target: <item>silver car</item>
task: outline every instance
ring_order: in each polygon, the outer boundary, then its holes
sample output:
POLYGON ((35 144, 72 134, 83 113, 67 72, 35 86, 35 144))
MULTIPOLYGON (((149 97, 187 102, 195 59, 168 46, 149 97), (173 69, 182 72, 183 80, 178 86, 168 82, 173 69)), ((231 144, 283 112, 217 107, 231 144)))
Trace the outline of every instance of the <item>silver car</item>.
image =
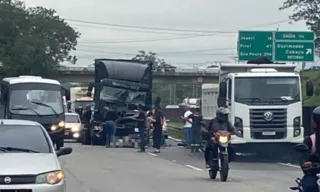
POLYGON ((66 186, 65 175, 58 159, 59 156, 70 154, 72 152, 72 148, 61 148, 56 152, 49 135, 43 127, 37 122, 21 120, 0 120, 0 191, 13 192, 66 192, 66 186))

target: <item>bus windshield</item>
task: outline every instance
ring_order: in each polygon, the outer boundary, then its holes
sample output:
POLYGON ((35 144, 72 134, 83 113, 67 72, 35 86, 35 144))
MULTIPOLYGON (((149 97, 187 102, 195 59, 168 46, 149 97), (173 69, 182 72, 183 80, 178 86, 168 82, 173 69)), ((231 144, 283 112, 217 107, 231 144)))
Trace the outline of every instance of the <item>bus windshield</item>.
POLYGON ((10 112, 14 114, 27 115, 56 115, 64 113, 64 107, 61 93, 61 89, 60 85, 47 84, 43 83, 24 83, 20 84, 12 85, 12 87, 9 99, 10 112))

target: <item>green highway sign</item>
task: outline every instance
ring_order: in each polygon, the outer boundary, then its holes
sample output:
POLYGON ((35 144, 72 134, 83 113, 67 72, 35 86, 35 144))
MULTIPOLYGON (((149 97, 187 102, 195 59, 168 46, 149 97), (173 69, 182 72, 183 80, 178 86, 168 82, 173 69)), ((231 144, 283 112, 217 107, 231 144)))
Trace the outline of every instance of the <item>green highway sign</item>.
POLYGON ((276 51, 275 58, 274 60, 279 61, 314 61, 314 44, 309 42, 275 42, 275 47, 276 51))
POLYGON ((312 32, 304 32, 272 31, 239 31, 238 42, 238 59, 241 61, 245 61, 256 58, 261 57, 265 57, 271 60, 278 61, 310 62, 314 61, 314 44, 315 34, 312 32))
POLYGON ((239 60, 249 60, 253 58, 262 57, 266 57, 271 60, 272 60, 273 40, 273 32, 265 31, 240 31, 239 33, 238 46, 238 54, 239 60))

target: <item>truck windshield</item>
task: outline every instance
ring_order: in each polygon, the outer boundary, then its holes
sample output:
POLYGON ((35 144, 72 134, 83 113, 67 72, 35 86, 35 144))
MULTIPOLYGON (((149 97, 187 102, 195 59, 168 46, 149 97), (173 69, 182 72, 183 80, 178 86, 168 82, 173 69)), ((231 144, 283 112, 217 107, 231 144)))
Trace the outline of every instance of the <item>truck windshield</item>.
POLYGON ((24 83, 19 85, 12 85, 12 89, 9 100, 10 112, 14 114, 27 115, 55 115, 62 114, 64 111, 60 85, 56 85, 41 83, 24 83))
POLYGON ((101 91, 100 94, 100 99, 107 101, 109 100, 114 101, 129 103, 138 104, 143 104, 145 103, 145 99, 146 93, 144 92, 140 92, 127 89, 111 87, 109 86, 104 86, 101 91))
POLYGON ((235 91, 234 89, 235 96, 235 101, 242 103, 268 103, 273 104, 280 103, 278 104, 288 103, 292 103, 297 102, 301 100, 300 95, 300 85, 298 77, 235 77, 235 91))

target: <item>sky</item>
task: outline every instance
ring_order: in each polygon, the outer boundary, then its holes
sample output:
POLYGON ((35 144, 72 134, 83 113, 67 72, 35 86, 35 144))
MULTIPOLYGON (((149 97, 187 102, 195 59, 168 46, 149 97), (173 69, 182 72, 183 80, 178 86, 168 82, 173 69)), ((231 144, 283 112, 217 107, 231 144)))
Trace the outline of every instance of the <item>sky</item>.
POLYGON ((77 51, 71 53, 78 57, 77 66, 87 66, 93 63, 94 58, 102 58, 129 59, 133 57, 141 50, 149 51, 157 53, 158 57, 179 68, 202 67, 215 62, 233 62, 237 52, 237 37, 238 30, 276 30, 303 31, 307 30, 304 22, 289 24, 288 17, 292 12, 291 10, 282 11, 278 10, 284 0, 205 0, 92 0, 88 1, 70 0, 25 0, 27 6, 42 6, 56 10, 58 15, 63 18, 82 35, 78 40, 77 51))

